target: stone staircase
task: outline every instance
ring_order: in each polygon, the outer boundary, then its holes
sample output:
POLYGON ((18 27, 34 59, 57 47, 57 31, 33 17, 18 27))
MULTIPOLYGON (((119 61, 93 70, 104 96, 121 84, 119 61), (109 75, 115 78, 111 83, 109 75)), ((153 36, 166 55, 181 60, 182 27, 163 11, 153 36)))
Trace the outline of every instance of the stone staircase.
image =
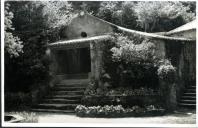
POLYGON ((194 109, 196 108, 196 86, 189 86, 184 93, 181 98, 179 103, 179 107, 185 108, 189 108, 194 109))
POLYGON ((80 104, 82 96, 83 96, 84 92, 85 89, 88 84, 89 80, 87 79, 80 79, 79 75, 77 79, 75 79, 72 77, 70 77, 70 79, 63 80, 58 84, 57 84, 52 88, 50 93, 42 99, 40 103, 35 106, 33 106, 32 111, 39 112, 46 112, 65 113, 74 113, 74 110, 76 106, 80 104))

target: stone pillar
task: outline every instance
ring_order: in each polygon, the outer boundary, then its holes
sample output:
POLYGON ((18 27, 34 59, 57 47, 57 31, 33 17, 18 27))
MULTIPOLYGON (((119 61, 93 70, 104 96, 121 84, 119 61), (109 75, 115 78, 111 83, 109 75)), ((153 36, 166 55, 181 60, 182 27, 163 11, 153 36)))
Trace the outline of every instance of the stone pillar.
POLYGON ((95 50, 96 50, 95 47, 94 42, 90 42, 90 52, 91 66, 91 79, 95 79, 95 63, 96 59, 95 50))
POLYGON ((170 83, 163 80, 160 80, 160 85, 159 83, 160 87, 160 91, 162 94, 162 100, 161 102, 165 105, 163 106, 167 109, 166 110, 170 112, 175 110, 177 106, 176 91, 176 84, 174 83, 170 83))
POLYGON ((96 41, 90 43, 90 47, 91 63, 91 75, 93 79, 99 82, 100 80, 102 69, 103 62, 102 61, 103 51, 103 47, 102 42, 94 42, 96 41))
POLYGON ((103 55, 102 47, 102 43, 100 42, 96 42, 96 49, 97 47, 96 52, 97 56, 96 63, 96 76, 97 80, 100 80, 102 68, 102 53, 103 55))
MULTIPOLYGON (((172 83, 170 81, 166 81, 162 79, 159 79, 159 87, 160 91, 162 94, 162 102, 164 105, 164 106, 167 110, 168 111, 172 111, 176 109, 177 103, 176 94, 177 96, 176 91, 176 85, 177 87, 176 81, 172 83)), ((156 55, 158 58, 165 59, 166 57, 166 48, 165 44, 166 42, 162 40, 157 40, 155 41, 156 49, 156 55)))
POLYGON ((156 40, 154 41, 156 48, 156 56, 162 59, 164 59, 166 55, 165 41, 161 40, 156 40))
POLYGON ((49 70, 50 75, 52 78, 50 82, 50 85, 51 87, 55 85, 53 84, 56 84, 58 81, 56 77, 57 70, 58 66, 56 59, 56 50, 52 49, 49 49, 49 52, 51 63, 49 67, 50 72, 49 70))

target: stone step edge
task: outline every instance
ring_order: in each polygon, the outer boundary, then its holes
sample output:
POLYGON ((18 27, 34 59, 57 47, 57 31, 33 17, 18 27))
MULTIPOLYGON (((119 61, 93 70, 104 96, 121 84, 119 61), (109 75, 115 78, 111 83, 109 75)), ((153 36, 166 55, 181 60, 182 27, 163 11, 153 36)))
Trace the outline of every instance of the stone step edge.
POLYGON ((69 91, 65 90, 55 90, 49 93, 51 93, 64 92, 71 93, 80 92, 84 92, 84 90, 73 90, 69 91))
POLYGON ((180 99, 180 102, 184 101, 187 102, 185 101, 189 102, 187 101, 192 102, 196 102, 196 100, 186 100, 182 99, 181 101, 180 99))
POLYGON ((179 103, 180 106, 196 106, 196 104, 189 104, 183 103, 179 103))
POLYGON ((50 104, 41 103, 36 106, 54 106, 58 107, 69 106, 76 106, 80 104, 70 104, 72 103, 68 104, 61 104, 53 103, 55 104, 50 103, 50 104))
POLYGON ((66 97, 64 98, 68 97, 70 98, 71 97, 83 97, 83 95, 70 95, 62 94, 64 95, 59 95, 47 96, 48 97, 66 97))
POLYGON ((196 93, 191 93, 185 92, 184 95, 196 95, 196 93))
POLYGON ((54 101, 81 101, 79 100, 73 100, 69 99, 57 98, 51 99, 53 98, 49 98, 47 99, 43 99, 44 101, 48 100, 46 101, 51 101, 49 100, 54 101))
POLYGON ((195 98, 196 100, 196 96, 183 96, 180 98, 195 98))
POLYGON ((46 112, 59 113, 75 113, 75 111, 73 110, 68 110, 54 109, 31 109, 31 111, 36 112, 34 111, 39 112, 46 112))

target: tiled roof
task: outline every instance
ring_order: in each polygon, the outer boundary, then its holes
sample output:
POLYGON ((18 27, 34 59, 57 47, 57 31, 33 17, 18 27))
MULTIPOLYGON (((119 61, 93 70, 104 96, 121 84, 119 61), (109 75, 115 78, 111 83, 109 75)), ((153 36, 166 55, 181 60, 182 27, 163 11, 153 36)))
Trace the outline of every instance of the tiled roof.
MULTIPOLYGON (((170 40, 186 41, 195 41, 192 39, 185 38, 175 37, 171 37, 163 35, 152 33, 143 32, 130 29, 125 28, 114 24, 107 21, 101 19, 92 15, 88 14, 86 14, 101 21, 108 24, 117 29, 123 31, 121 32, 125 32, 133 34, 137 34, 148 37, 153 38, 161 39, 170 40)), ((193 24, 195 24, 194 21, 193 24)))
POLYGON ((160 35, 151 33, 143 32, 129 29, 118 26, 117 26, 119 30, 124 31, 122 32, 127 32, 128 33, 141 35, 146 37, 160 39, 171 40, 186 41, 195 41, 192 39, 184 38, 176 37, 172 37, 160 35))
POLYGON ((165 33, 165 35, 171 35, 169 34, 179 33, 184 31, 193 30, 191 29, 196 29, 197 21, 198 20, 194 20, 192 21, 177 28, 165 33))
MULTIPOLYGON (((168 32, 158 33, 150 33, 138 31, 130 29, 125 28, 114 24, 101 19, 96 17, 89 14, 85 14, 88 15, 110 25, 115 29, 121 32, 131 34, 136 34, 150 38, 162 39, 166 40, 170 40, 187 41, 194 41, 194 39, 185 38, 177 37, 171 37, 166 35, 168 35, 172 33, 175 33, 183 31, 192 29, 196 29, 196 20, 193 21, 184 25, 173 30, 168 32)), ((90 37, 82 38, 78 39, 68 40, 59 41, 54 43, 48 44, 49 47, 58 48, 64 47, 71 48, 75 48, 88 47, 91 40, 92 41, 108 40, 112 37, 109 35, 101 35, 99 36, 90 37)))

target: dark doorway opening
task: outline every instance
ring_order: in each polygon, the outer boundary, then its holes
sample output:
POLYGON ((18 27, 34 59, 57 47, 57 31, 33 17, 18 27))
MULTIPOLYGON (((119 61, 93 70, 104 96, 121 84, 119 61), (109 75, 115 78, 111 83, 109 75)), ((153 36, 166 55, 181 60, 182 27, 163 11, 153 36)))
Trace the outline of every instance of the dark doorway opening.
POLYGON ((57 51, 57 56, 58 70, 58 74, 74 74, 87 73, 91 72, 91 68, 90 53, 90 49, 88 48, 78 48, 76 49, 60 50, 57 51))

